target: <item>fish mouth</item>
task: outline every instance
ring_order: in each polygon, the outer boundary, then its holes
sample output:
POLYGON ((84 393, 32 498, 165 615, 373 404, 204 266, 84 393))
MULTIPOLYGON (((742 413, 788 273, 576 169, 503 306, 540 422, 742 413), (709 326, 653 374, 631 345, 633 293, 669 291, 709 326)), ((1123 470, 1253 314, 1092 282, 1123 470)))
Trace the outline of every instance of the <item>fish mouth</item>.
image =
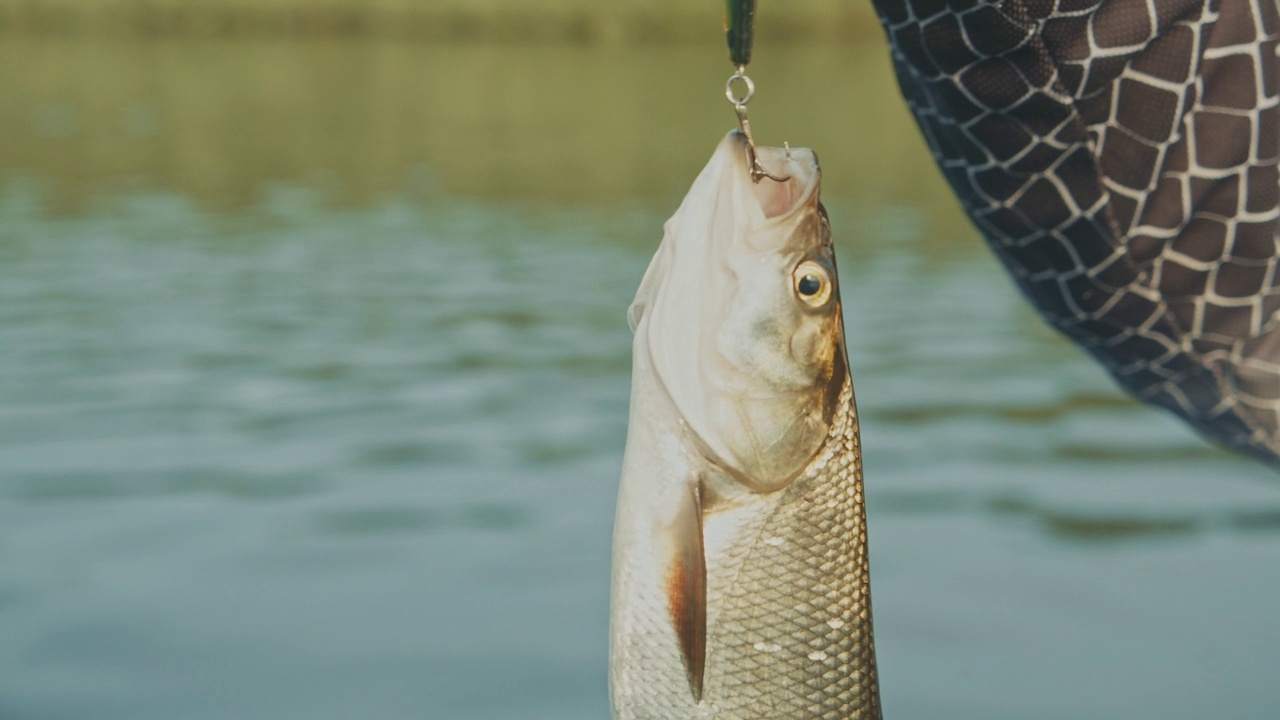
POLYGON ((756 148, 757 159, 773 178, 753 180, 750 147, 744 134, 737 131, 726 134, 676 213, 664 226, 664 237, 629 309, 629 321, 636 334, 636 357, 644 356, 657 388, 678 415, 695 451, 742 487, 754 492, 771 492, 789 484, 807 464, 826 434, 827 404, 815 397, 826 384, 827 373, 796 358, 792 344, 801 321, 820 324, 819 314, 798 310, 792 273, 802 258, 826 258, 830 242, 819 200, 820 170, 815 152, 804 148, 756 148))
POLYGON ((723 141, 735 145, 738 173, 749 181, 763 221, 784 222, 793 215, 818 205, 821 171, 816 153, 808 148, 773 147, 755 146, 754 159, 767 174, 757 180, 752 175, 752 147, 742 130, 733 130, 723 141))

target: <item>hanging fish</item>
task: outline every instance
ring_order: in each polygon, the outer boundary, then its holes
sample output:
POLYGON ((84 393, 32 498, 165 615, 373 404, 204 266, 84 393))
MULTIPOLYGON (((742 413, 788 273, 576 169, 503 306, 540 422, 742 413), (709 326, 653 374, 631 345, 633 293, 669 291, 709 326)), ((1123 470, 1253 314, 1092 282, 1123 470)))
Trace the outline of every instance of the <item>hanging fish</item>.
POLYGON ((614 717, 622 720, 840 718, 880 718, 873 637, 859 427, 846 353, 834 255, 827 216, 819 200, 820 169, 813 151, 759 147, 753 155, 771 174, 753 182, 746 136, 735 130, 723 140, 672 218, 629 311, 634 359, 629 429, 615 526, 611 615, 610 682, 614 717))

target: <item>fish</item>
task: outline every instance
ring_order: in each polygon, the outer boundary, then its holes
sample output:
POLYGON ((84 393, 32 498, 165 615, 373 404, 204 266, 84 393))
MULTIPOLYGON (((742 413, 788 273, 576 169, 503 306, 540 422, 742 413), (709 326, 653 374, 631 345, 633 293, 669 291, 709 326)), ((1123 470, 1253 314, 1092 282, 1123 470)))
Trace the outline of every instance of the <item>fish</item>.
POLYGON ((747 137, 735 129, 722 140, 670 220, 627 314, 634 335, 630 413, 615 520, 610 612, 609 686, 615 720, 882 718, 873 631, 859 422, 850 374, 830 223, 819 197, 821 171, 812 149, 755 147, 755 156, 774 178, 753 182, 747 137))

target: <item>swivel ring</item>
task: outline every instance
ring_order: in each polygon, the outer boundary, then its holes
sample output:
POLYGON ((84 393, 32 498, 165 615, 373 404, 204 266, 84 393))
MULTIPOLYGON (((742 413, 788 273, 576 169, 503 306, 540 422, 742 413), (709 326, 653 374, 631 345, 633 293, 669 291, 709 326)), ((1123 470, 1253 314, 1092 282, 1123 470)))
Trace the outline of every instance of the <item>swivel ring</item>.
POLYGON ((739 66, 736 72, 730 77, 726 83, 725 92, 727 99, 736 106, 744 106, 750 102, 755 92, 755 87, 753 82, 750 77, 746 75, 742 66, 739 66), (745 91, 743 95, 738 95, 735 91, 735 82, 740 80, 745 91))

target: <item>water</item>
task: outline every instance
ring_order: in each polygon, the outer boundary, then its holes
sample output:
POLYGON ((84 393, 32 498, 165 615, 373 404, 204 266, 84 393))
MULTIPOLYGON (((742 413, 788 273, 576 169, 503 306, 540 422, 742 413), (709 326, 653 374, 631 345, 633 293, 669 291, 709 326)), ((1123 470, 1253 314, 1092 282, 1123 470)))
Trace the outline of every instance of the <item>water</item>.
MULTIPOLYGON (((11 42, 0 48, 0 121, 0 391, 0 719, 295 718, 604 719, 609 536, 626 421, 630 340, 622 314, 673 207, 732 118, 719 94, 718 47, 621 51, 354 44, 110 45, 11 42)), ((878 45, 862 48, 779 48, 759 73, 758 131, 812 144, 822 153, 839 249, 853 373, 864 418, 875 606, 885 705, 890 718, 1275 718, 1279 712, 1280 485, 1274 473, 1207 446, 1172 419, 1126 400, 1087 358, 1042 326, 959 215, 900 106, 878 45)))

